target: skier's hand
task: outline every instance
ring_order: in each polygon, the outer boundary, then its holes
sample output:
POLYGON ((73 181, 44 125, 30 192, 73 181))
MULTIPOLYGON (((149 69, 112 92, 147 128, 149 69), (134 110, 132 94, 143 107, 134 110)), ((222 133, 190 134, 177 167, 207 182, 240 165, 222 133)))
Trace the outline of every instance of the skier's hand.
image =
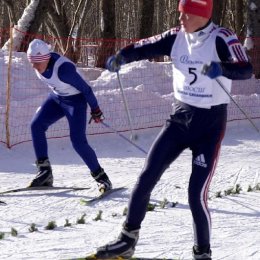
POLYGON ((214 79, 222 75, 223 73, 223 71, 220 63, 218 62, 214 62, 214 61, 212 62, 204 65, 201 71, 202 74, 207 76, 212 79, 214 79))
POLYGON ((103 112, 101 111, 99 107, 96 108, 91 111, 91 117, 89 121, 89 125, 93 120, 95 123, 99 123, 103 121, 104 119, 103 112))
POLYGON ((121 65, 125 64, 125 61, 122 55, 120 54, 115 54, 117 55, 110 56, 107 60, 106 64, 106 68, 111 72, 118 72, 120 70, 121 66, 121 65))

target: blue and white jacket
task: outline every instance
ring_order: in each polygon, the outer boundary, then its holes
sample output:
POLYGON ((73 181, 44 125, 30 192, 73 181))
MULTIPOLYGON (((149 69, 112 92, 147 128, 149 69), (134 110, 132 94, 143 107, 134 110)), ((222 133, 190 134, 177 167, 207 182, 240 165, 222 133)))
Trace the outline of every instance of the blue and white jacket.
POLYGON ((76 67, 74 63, 67 58, 57 53, 53 52, 52 51, 50 60, 47 67, 45 71, 41 75, 36 69, 36 74, 40 80, 46 83, 55 95, 62 96, 70 96, 75 95, 81 93, 85 96, 87 102, 90 106, 92 110, 98 107, 98 103, 96 98, 92 90, 92 89, 82 77, 76 67))

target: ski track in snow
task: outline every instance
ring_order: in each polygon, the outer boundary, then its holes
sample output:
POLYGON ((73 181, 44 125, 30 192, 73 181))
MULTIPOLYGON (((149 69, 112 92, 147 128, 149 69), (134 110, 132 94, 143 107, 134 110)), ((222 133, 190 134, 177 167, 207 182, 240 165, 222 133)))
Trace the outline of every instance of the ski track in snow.
MULTIPOLYGON (((83 206, 79 204, 80 198, 92 198, 97 192, 97 188, 86 167, 71 147, 69 139, 55 140, 49 141, 49 150, 54 173, 55 185, 60 186, 86 186, 92 189, 80 191, 35 191, 2 195, 1 199, 9 204, 0 207, 1 211, 0 220, 0 232, 6 232, 4 239, 0 240, 1 260, 8 259, 30 260, 61 259, 84 256, 93 252, 98 247, 116 238, 120 232, 124 219, 123 212, 128 202, 131 191, 144 163, 145 158, 143 153, 116 135, 89 136, 89 141, 97 153, 101 164, 109 175, 115 187, 126 186, 128 189, 116 193, 105 199, 90 206, 83 206), (56 221, 57 228, 53 230, 45 230, 46 225, 51 221, 56 221), (32 233, 27 230, 33 222, 39 230, 32 233), (14 237, 7 233, 14 227, 18 232, 18 236, 14 237), (81 218, 84 213, 86 224, 76 224, 77 219, 81 218), (102 221, 93 220, 102 209, 102 221), (64 227, 66 218, 71 223, 72 227, 64 227)), ((209 199, 212 221, 212 251, 214 260, 260 260, 259 248, 260 242, 259 224, 260 192, 247 192, 248 186, 259 183, 260 167, 260 139, 257 133, 243 122, 235 125, 230 124, 223 144, 218 166, 210 188, 209 199), (243 191, 239 194, 216 199, 215 192, 225 191, 236 184, 241 184, 243 191)), ((167 170, 153 191, 151 198, 151 203, 157 203, 165 199, 171 202, 179 202, 175 208, 168 207, 164 208, 156 207, 154 211, 147 213, 140 232, 140 239, 137 245, 135 256, 169 258, 190 260, 193 241, 192 221, 187 199, 187 191, 189 176, 191 169, 191 152, 187 149, 167 170)), ((26 186, 35 174, 34 157, 31 143, 26 143, 14 147, 10 150, 0 145, 0 154, 4 162, 0 167, 1 185, 0 190, 26 186)), ((139 137, 138 144, 148 150, 159 129, 138 131, 139 137)))

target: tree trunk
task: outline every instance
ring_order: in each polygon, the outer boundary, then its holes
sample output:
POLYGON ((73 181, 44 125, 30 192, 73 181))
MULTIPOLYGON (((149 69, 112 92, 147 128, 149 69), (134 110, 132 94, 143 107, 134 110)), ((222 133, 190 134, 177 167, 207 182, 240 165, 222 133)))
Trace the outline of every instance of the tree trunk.
POLYGON ((165 0, 155 3, 157 4, 156 8, 157 6, 156 24, 156 29, 155 33, 157 34, 161 33, 165 30, 164 26, 165 18, 165 11, 166 9, 165 0))
POLYGON ((102 33, 101 38, 105 39, 102 40, 101 45, 98 51, 98 55, 96 63, 96 67, 100 67, 104 68, 105 66, 106 58, 115 53, 115 41, 112 41, 108 42, 104 40, 107 39, 115 39, 115 0, 111 0, 107 1, 108 0, 102 0, 101 3, 102 17, 103 25, 101 22, 102 29, 102 33))
MULTIPOLYGON (((53 3, 48 9, 48 13, 49 19, 46 20, 46 22, 48 29, 51 33, 50 34, 55 36, 58 46, 62 53, 63 55, 65 52, 67 43, 66 38, 69 36, 70 28, 68 21, 69 20, 62 6, 53 5, 53 3)), ((72 49, 71 49, 67 52, 70 53, 72 57, 74 53, 71 53, 72 49)), ((69 58, 71 58, 70 55, 69 58)))
MULTIPOLYGON (((66 53, 68 51, 69 47, 73 49, 73 57, 71 57, 74 62, 77 63, 80 58, 81 54, 82 44, 81 38, 83 34, 83 26, 86 20, 86 18, 88 14, 88 10, 90 10, 93 2, 91 1, 84 0, 83 2, 84 2, 82 6, 79 6, 79 9, 80 7, 82 11, 80 16, 78 20, 77 17, 74 17, 78 22, 77 34, 75 39, 73 39, 73 45, 70 47, 68 42, 66 49, 66 53)), ((73 29, 75 28, 71 28, 71 32, 73 29)), ((72 26, 74 26, 73 24, 72 26)))
POLYGON ((213 22, 219 25, 223 25, 226 11, 227 1, 228 0, 221 0, 223 1, 215 0, 213 2, 214 5, 212 17, 213 22))
MULTIPOLYGON (((35 12, 34 18, 29 25, 27 33, 30 34, 36 34, 39 30, 40 27, 43 22, 44 18, 46 18, 46 13, 48 10, 48 6, 51 5, 52 1, 50 0, 40 0, 37 8, 35 12)), ((23 43, 20 47, 20 51, 26 51, 30 40, 26 34, 23 43)))
POLYGON ((15 12, 15 7, 13 3, 13 1, 7 0, 2 0, 7 6, 8 10, 9 20, 10 20, 10 24, 17 24, 17 18, 15 12))
POLYGON ((154 5, 154 0, 144 0, 142 1, 141 20, 140 29, 139 38, 146 38, 152 36, 153 32, 154 5))
POLYGON ((235 30, 238 36, 244 35, 243 33, 245 28, 244 13, 244 12, 240 11, 245 9, 244 2, 243 0, 236 0, 235 3, 235 30))
POLYGON ((258 40, 260 36, 260 0, 249 0, 248 3, 248 13, 247 34, 247 40, 251 40, 253 44, 252 46, 248 47, 248 45, 246 46, 248 50, 251 61, 253 65, 255 77, 258 79, 260 78, 260 41, 258 40))
MULTIPOLYGON (((21 17, 18 21, 17 24, 14 24, 14 28, 12 38, 13 36, 13 45, 12 47, 14 51, 17 51, 24 50, 24 46, 22 46, 22 42, 25 42, 26 38, 26 32, 30 32, 30 29, 33 23, 36 19, 35 19, 37 11, 41 2, 43 2, 43 0, 31 0, 30 4, 26 7, 21 17)), ((8 40, 3 47, 3 49, 9 49, 10 45, 10 40, 8 40)))

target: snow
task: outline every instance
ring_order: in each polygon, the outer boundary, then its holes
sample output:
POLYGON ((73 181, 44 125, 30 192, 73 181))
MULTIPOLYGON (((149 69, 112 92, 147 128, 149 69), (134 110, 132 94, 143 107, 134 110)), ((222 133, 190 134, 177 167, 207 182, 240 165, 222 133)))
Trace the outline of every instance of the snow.
MULTIPOLYGON (((4 238, 0 240, 1 260, 8 259, 30 260, 63 259, 69 259, 75 257, 82 257, 94 252, 96 248, 113 240, 118 236, 125 218, 123 214, 128 202, 133 187, 145 161, 145 155, 142 151, 120 136, 115 134, 90 135, 88 139, 98 156, 100 162, 107 172, 115 187, 126 186, 125 190, 120 191, 90 206, 84 206, 80 204, 80 198, 90 198, 97 194, 97 187, 85 165, 73 149, 68 138, 49 140, 49 156, 52 164, 55 180, 54 185, 61 186, 90 187, 90 189, 81 191, 55 190, 47 191, 33 191, 2 195, 0 199, 8 204, 0 206, 0 232, 4 233, 4 238), (45 230, 50 221, 55 221, 57 227, 53 230, 45 230), (29 229, 34 222, 38 231, 30 232, 29 229), (85 224, 76 223, 85 214, 85 224), (18 231, 17 237, 10 234, 12 228, 18 231), (64 227, 66 219, 71 223, 71 227, 64 227), (102 210, 101 220, 94 220, 102 210)), ((212 217, 212 251, 214 260, 260 260, 260 242, 259 223, 260 195, 259 191, 247 192, 249 186, 255 187, 259 183, 260 167, 260 136, 247 120, 229 122, 223 144, 218 166, 210 188, 209 201, 212 217), (243 190, 238 194, 225 196, 225 192, 239 184, 243 190), (215 196, 218 192, 222 194, 222 199, 215 196)), ((193 244, 192 221, 187 199, 187 191, 189 176, 191 169, 191 152, 187 149, 171 166, 164 174, 152 193, 151 202, 158 205, 154 211, 147 212, 146 217, 142 224, 139 241, 136 247, 135 257, 161 257, 186 260, 191 259, 191 248, 193 244), (168 205, 164 208, 159 207, 159 202, 165 199, 171 202, 178 202, 175 208, 168 205)), ((26 186, 35 175, 36 171, 34 163, 35 159, 31 141, 7 149, 4 145, 0 145, 0 176, 1 182, 0 191, 26 186)), ((154 128, 134 132, 138 135, 137 145, 147 152, 160 128, 154 128)), ((111 77, 104 72, 102 79, 92 82, 104 88, 111 84, 111 77)), ((148 91, 146 87, 138 85, 133 76, 130 86, 139 91, 148 91)), ((125 139, 130 137, 130 132, 124 132, 125 139)), ((162 93, 168 99, 173 96, 168 93, 162 93)), ((253 121, 260 127, 260 120, 253 121)))
MULTIPOLYGON (((7 194, 1 197, 8 205, 1 206, 0 227, 0 232, 6 232, 5 237, 0 241, 1 249, 1 259, 67 259, 92 253, 96 248, 116 238, 119 233, 124 219, 123 212, 127 204, 132 189, 138 175, 144 163, 145 155, 118 135, 112 134, 96 136, 90 136, 89 141, 97 153, 101 163, 112 180, 114 187, 127 186, 126 190, 120 191, 101 201, 90 206, 82 206, 79 199, 93 197, 97 191, 96 185, 88 173, 88 169, 73 150, 68 139, 49 140, 49 147, 50 155, 55 178, 55 185, 90 187, 90 190, 78 191, 35 191, 12 194, 7 194), (53 230, 44 230, 50 221, 55 221, 58 227, 53 230), (36 224, 38 232, 28 232, 32 223, 36 224), (10 235, 11 228, 15 228, 18 232, 17 238, 10 235), (75 222, 85 214, 85 224, 79 224, 75 222), (98 214, 102 210, 102 220, 97 221, 93 220, 98 214), (64 227, 65 219, 69 220, 71 227, 64 227)), ((254 186, 259 182, 260 164, 259 160, 260 152, 260 139, 256 131, 246 122, 229 124, 222 148, 219 164, 211 185, 209 205, 211 209, 213 223, 212 236, 212 248, 214 259, 243 260, 260 260, 259 245, 260 241, 259 228, 259 206, 260 192, 246 192, 249 185, 254 186), (240 194, 224 196, 224 192, 240 183, 242 190, 240 194), (215 193, 222 191, 223 198, 216 198, 215 193)), ((136 256, 149 257, 163 257, 181 259, 190 259, 190 252, 193 241, 191 216, 187 201, 187 188, 191 162, 191 153, 187 150, 179 157, 165 173, 153 192, 151 199, 151 204, 166 199, 171 202, 178 202, 177 206, 164 208, 156 207, 154 211, 148 212, 142 226, 139 243, 136 248, 136 256)), ((8 150, 1 145, 0 149, 1 163, 1 190, 26 186, 35 174, 34 157, 31 143, 25 143, 8 150)), ((160 128, 138 131, 138 144, 147 151, 160 128)))
MULTIPOLYGON (((249 51, 253 49, 254 45, 254 41, 253 41, 252 37, 248 36, 248 38, 247 36, 244 42, 244 45, 243 45, 245 49, 249 51)), ((250 34, 249 34, 247 35, 252 35, 250 34)))

